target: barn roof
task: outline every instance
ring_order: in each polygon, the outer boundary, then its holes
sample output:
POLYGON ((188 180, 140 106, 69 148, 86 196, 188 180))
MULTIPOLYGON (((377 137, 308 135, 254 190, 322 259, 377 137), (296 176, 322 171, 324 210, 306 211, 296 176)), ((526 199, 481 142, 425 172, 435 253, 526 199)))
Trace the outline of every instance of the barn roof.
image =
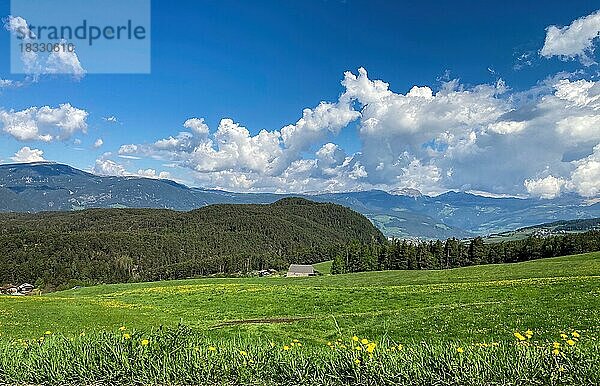
POLYGON ((305 265, 291 264, 288 271, 290 272, 299 273, 306 273, 310 274, 314 273, 314 269, 312 265, 305 265))

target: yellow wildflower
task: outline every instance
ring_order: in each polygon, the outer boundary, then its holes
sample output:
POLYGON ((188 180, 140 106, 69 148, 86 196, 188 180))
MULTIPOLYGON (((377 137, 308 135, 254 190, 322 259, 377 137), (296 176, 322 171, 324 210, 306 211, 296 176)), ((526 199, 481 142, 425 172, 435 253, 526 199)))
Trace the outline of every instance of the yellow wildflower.
POLYGON ((331 342, 327 342, 327 346, 332 346, 332 343, 331 342))
POLYGON ((216 347, 212 346, 209 346, 208 350, 213 352, 217 350, 216 347))
POLYGON ((297 343, 297 346, 300 347, 302 346, 302 343, 297 343))
POLYGON ((46 330, 45 335, 50 335, 53 333, 51 331, 47 331, 46 330))
POLYGON ((360 365, 361 361, 359 359, 355 359, 355 363, 356 365, 360 365))
POLYGON ((573 337, 575 338, 579 338, 580 336, 580 335, 577 331, 573 331, 572 334, 573 337))
POLYGON ((353 336, 352 339, 353 341, 358 342, 359 340, 360 339, 356 336, 353 336))
POLYGON ((361 346, 357 346, 354 348, 358 351, 361 351, 362 349, 362 347, 361 346))
POLYGON ((142 346, 146 346, 150 343, 148 339, 143 339, 142 341, 141 339, 141 344, 142 346))
POLYGON ((518 332, 515 332, 514 335, 519 341, 523 341, 527 339, 523 336, 523 335, 518 332))
POLYGON ((290 348, 290 346, 286 345, 284 345, 283 348, 284 351, 288 351, 290 348))
POLYGON ((123 333, 123 338, 127 340, 131 339, 131 335, 127 333, 125 333, 124 335, 123 333))
POLYGON ((553 349, 552 352, 553 355, 558 356, 560 354, 560 350, 558 349, 553 349))
POLYGON ((368 351, 371 355, 373 353, 376 347, 376 344, 374 343, 370 343, 367 347, 367 353, 368 351))
POLYGON ((525 336, 528 338, 526 339, 530 339, 533 335, 533 331, 529 329, 525 332, 525 336))
POLYGON ((361 343, 365 345, 369 343, 370 342, 366 339, 362 339, 361 342, 361 343))
POLYGON ((566 334, 562 333, 561 332, 560 337, 564 340, 568 339, 568 336, 566 334))
POLYGON ((554 342, 553 344, 553 348, 556 349, 560 348, 561 344, 558 342, 554 342))
POLYGON ((126 329, 126 327, 124 326, 122 326, 118 329, 121 331, 125 331, 126 329))
POLYGON ((461 347, 458 347, 457 350, 458 353, 463 353, 464 351, 465 350, 461 347))
POLYGON ((245 356, 246 356, 249 354, 245 351, 240 351, 240 355, 245 356))
POLYGON ((573 346, 575 345, 575 341, 571 339, 567 340, 566 342, 569 346, 573 346))
POLYGON ((562 366, 560 366, 558 370, 560 372, 564 372, 565 370, 566 369, 562 366))
POLYGON ((345 349, 348 347, 345 345, 341 345, 340 347, 341 349, 345 349))
POLYGON ((398 344, 397 348, 399 349, 397 350, 402 350, 403 348, 404 347, 400 344, 398 344))

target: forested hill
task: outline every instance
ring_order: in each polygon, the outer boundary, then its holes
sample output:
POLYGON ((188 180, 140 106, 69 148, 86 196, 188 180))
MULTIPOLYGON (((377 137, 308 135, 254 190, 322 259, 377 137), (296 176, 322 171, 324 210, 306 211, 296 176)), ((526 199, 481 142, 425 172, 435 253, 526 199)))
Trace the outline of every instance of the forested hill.
POLYGON ((333 249, 352 240, 359 240, 364 243, 383 240, 383 235, 368 219, 358 213, 339 205, 314 202, 299 198, 286 198, 269 205, 212 205, 189 212, 149 209, 96 209, 73 212, 50 212, 34 214, 0 214, 0 283, 30 282, 49 288, 79 281, 90 283, 173 279, 212 274, 228 274, 268 268, 283 269, 291 262, 312 263, 329 258, 333 249))

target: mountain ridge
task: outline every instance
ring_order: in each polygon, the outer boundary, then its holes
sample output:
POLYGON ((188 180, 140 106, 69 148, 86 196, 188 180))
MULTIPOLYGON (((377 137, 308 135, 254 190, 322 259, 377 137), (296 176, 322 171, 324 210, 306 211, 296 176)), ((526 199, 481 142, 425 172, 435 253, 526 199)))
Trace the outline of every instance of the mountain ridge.
POLYGON ((160 208, 187 211, 213 204, 269 204, 286 197, 301 197, 320 202, 329 202, 349 207, 366 216, 388 237, 444 239, 450 237, 462 238, 502 232, 553 221, 600 217, 600 201, 568 194, 552 200, 529 198, 505 197, 500 198, 476 195, 471 193, 450 191, 437 196, 426 196, 411 189, 397 190, 391 193, 381 190, 314 194, 238 193, 215 189, 192 188, 171 180, 138 177, 100 176, 59 163, 42 162, 29 164, 0 164, 0 212, 12 212, 69 211, 91 208, 160 208))

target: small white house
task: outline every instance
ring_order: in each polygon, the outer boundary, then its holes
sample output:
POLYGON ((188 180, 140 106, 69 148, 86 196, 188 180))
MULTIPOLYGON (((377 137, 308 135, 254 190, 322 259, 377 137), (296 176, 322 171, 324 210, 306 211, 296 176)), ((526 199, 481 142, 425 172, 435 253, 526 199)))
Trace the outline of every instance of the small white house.
POLYGON ((291 264, 288 270, 287 277, 302 277, 315 276, 314 266, 310 265, 305 265, 291 264))

